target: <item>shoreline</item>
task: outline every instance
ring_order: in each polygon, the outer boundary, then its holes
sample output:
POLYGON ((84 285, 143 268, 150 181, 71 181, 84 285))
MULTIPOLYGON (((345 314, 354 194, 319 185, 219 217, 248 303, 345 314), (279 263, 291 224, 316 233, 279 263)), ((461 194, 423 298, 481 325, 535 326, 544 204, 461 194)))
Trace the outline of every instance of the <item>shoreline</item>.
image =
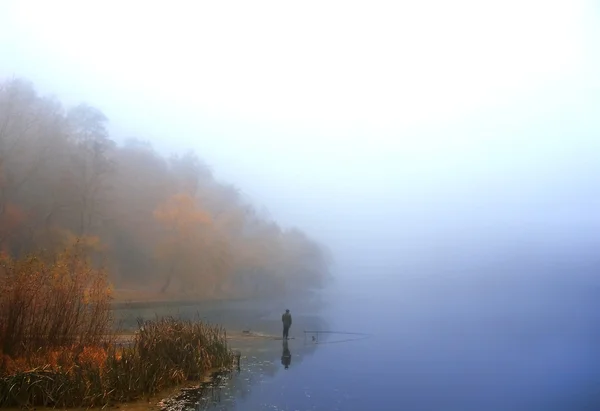
MULTIPOLYGON (((246 333, 240 332, 227 332, 227 347, 236 355, 240 355, 241 367, 234 364, 228 367, 220 367, 208 369, 199 379, 190 380, 168 387, 154 394, 147 394, 130 401, 118 402, 104 406, 84 407, 34 406, 35 409, 47 411, 53 410, 76 411, 81 411, 93 409, 117 409, 133 411, 180 411, 188 407, 191 401, 211 401, 215 395, 220 395, 221 383, 227 383, 235 378, 240 371, 240 367, 245 369, 256 361, 257 356, 265 355, 274 359, 280 355, 280 344, 270 346, 269 342, 279 341, 283 339, 277 335, 257 332, 246 333)), ((131 333, 117 335, 122 343, 131 342, 135 334, 131 333)), ((24 409, 19 407, 1 407, 0 409, 15 411, 24 409)), ((289 340, 299 339, 293 337, 289 340)))
POLYGON ((116 301, 112 303, 111 308, 115 325, 114 331, 120 334, 133 334, 138 327, 138 319, 148 320, 163 317, 172 317, 185 319, 198 320, 223 327, 229 335, 237 335, 244 331, 278 335, 281 333, 281 316, 286 309, 290 308, 294 321, 294 329, 308 329, 323 329, 322 312, 327 303, 317 292, 307 292, 288 297, 205 300, 184 300, 180 301, 162 300, 129 302, 123 301, 116 301))
POLYGON ((233 368, 230 370, 215 368, 206 372, 200 379, 188 381, 172 386, 153 394, 147 395, 134 400, 122 402, 101 406, 88 407, 82 406, 77 407, 41 406, 26 408, 16 406, 6 407, 0 407, 0 409, 10 411, 23 411, 23 409, 72 411, 87 411, 95 409, 101 410, 106 409, 118 410, 117 409, 136 411, 146 411, 173 410, 172 403, 186 391, 199 390, 205 389, 208 385, 213 384, 218 380, 221 375, 234 372, 233 368))
MULTIPOLYGON (((260 340, 260 339, 267 340, 282 340, 281 336, 269 333, 259 332, 246 332, 232 331, 226 330, 226 341, 237 341, 260 340)), ((135 337, 136 333, 126 332, 115 334, 115 344, 124 344, 131 343, 135 337)), ((292 337, 291 339, 296 337, 292 337)))
MULTIPOLYGON (((145 301, 138 304, 147 308, 140 310, 128 303, 121 302, 120 308, 111 310, 114 316, 126 321, 135 318, 141 318, 145 320, 171 317, 191 320, 196 319, 220 327, 224 330, 227 349, 243 363, 249 366, 258 356, 265 356, 276 364, 281 355, 280 344, 271 344, 276 341, 282 341, 281 332, 280 306, 292 306, 295 312, 291 336, 297 340, 302 338, 303 330, 319 328, 324 324, 321 316, 315 313, 315 307, 310 304, 284 304, 279 300, 238 299, 234 300, 202 301, 175 301, 165 305, 163 301, 145 301), (193 309, 177 309, 187 306, 193 309), (198 311, 205 315, 199 317, 198 311), (308 307, 308 313, 303 312, 308 307)), ((120 408, 138 411, 144 410, 177 409, 177 407, 166 407, 168 400, 171 405, 176 403, 178 397, 182 402, 186 390, 196 398, 198 391, 211 384, 216 376, 224 372, 224 367, 209 370, 198 380, 191 380, 166 388, 155 394, 143 396, 131 401, 118 402, 110 405, 110 409, 120 408)), ((129 348, 138 332, 137 321, 131 322, 129 327, 119 327, 115 321, 117 328, 108 336, 113 337, 114 347, 129 348)), ((227 367, 226 373, 232 375, 240 368, 234 363, 227 367)), ((85 407, 66 408, 56 407, 52 409, 77 410, 89 409, 85 407)), ((48 410, 53 407, 38 407, 39 409, 48 410)), ((2 407, 11 410, 19 409, 12 407, 2 407)))
POLYGON ((26 352, 17 356, 2 355, 2 374, 0 378, 0 404, 2 408, 22 407, 61 408, 66 409, 114 406, 145 398, 192 381, 201 381, 216 370, 230 372, 239 367, 240 356, 229 348, 224 329, 217 325, 175 318, 159 318, 147 322, 136 332, 123 334, 104 334, 108 339, 95 345, 85 345, 86 341, 66 346, 60 346, 33 353, 26 352))

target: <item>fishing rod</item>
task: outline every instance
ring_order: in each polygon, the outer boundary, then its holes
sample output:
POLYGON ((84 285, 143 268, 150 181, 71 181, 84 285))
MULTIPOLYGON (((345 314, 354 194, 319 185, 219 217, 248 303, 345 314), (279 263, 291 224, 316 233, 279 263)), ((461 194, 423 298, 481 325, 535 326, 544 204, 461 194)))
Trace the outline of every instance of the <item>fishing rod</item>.
POLYGON ((371 334, 355 332, 336 331, 322 330, 304 330, 304 336, 305 336, 304 340, 306 341, 307 334, 316 334, 312 336, 312 342, 321 344, 326 343, 343 342, 356 341, 367 338, 371 336, 371 334), (319 342, 319 334, 325 334, 348 335, 352 335, 357 336, 362 338, 349 339, 337 341, 333 341, 319 342))
POLYGON ((332 331, 312 330, 304 330, 305 334, 309 333, 322 334, 335 334, 350 335, 354 335, 369 336, 372 334, 362 333, 352 332, 332 331))

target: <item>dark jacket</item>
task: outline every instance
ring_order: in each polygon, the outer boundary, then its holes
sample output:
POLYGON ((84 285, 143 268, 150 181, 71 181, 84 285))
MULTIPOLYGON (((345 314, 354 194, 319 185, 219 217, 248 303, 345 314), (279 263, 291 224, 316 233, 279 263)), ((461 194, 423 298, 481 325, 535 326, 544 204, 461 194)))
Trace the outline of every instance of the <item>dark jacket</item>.
POLYGON ((290 327, 292 324, 292 317, 290 313, 288 312, 287 312, 282 315, 282 321, 284 326, 290 327))

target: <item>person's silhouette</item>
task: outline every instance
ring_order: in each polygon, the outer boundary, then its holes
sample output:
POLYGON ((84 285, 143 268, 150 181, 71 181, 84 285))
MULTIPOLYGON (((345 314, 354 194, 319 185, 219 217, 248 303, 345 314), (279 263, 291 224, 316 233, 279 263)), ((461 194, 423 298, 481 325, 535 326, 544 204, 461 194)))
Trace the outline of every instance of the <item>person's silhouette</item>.
POLYGON ((287 340, 283 340, 283 351, 282 355, 281 360, 282 365, 284 365, 285 369, 288 369, 291 363, 291 353, 289 349, 288 342, 287 340))
POLYGON ((283 330, 283 339, 288 339, 289 335, 289 330, 292 324, 292 317, 288 308, 286 311, 282 316, 283 330))

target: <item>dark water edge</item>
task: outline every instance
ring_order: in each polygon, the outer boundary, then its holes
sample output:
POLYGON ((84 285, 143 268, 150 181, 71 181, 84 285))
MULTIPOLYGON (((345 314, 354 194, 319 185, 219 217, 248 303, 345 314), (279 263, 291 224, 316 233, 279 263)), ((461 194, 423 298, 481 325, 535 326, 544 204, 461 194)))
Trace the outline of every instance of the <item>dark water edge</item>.
POLYGON ((222 371, 215 372, 210 376, 209 381, 203 382, 196 386, 182 388, 178 394, 171 396, 160 401, 156 406, 162 411, 182 411, 189 408, 202 409, 219 404, 227 398, 227 391, 228 383, 233 377, 234 370, 222 371))
POLYGON ((158 409, 162 411, 206 410, 219 411, 235 410, 256 393, 260 396, 260 390, 271 383, 281 371, 288 371, 286 367, 298 367, 307 359, 313 356, 319 348, 317 344, 313 344, 309 338, 305 342, 302 337, 298 336, 286 344, 280 340, 264 340, 238 341, 232 345, 242 353, 240 368, 225 372, 221 372, 213 374, 211 381, 194 386, 183 388, 179 392, 164 399, 157 404, 158 409), (289 356, 289 360, 285 359, 286 351, 289 356))
POLYGON ((215 372, 210 376, 209 381, 191 384, 183 387, 173 394, 173 390, 165 392, 165 398, 155 404, 143 403, 128 404, 121 407, 133 410, 149 409, 166 411, 199 410, 226 410, 235 407, 236 401, 245 399, 257 384, 274 376, 283 367, 282 358, 287 355, 294 366, 301 364, 305 357, 313 354, 317 348, 309 336, 305 341, 304 330, 326 330, 328 326, 321 314, 322 309, 329 304, 317 293, 304 293, 287 298, 202 301, 121 303, 113 305, 114 316, 121 329, 130 331, 136 329, 138 319, 149 320, 157 317, 172 316, 184 319, 198 319, 223 326, 227 330, 229 347, 240 355, 240 366, 231 370, 215 372), (282 329, 281 316, 285 309, 290 309, 293 316, 293 323, 290 333, 291 340, 284 346, 281 336, 282 329))
POLYGON ((249 299, 197 301, 133 302, 118 302, 113 304, 113 314, 118 327, 123 331, 136 330, 138 318, 149 320, 157 317, 172 316, 184 319, 198 319, 223 326, 227 331, 240 332, 244 330, 259 331, 265 333, 279 332, 281 314, 288 308, 294 313, 300 313, 304 316, 311 316, 316 320, 323 308, 327 306, 327 302, 319 292, 304 292, 289 297, 249 299))

